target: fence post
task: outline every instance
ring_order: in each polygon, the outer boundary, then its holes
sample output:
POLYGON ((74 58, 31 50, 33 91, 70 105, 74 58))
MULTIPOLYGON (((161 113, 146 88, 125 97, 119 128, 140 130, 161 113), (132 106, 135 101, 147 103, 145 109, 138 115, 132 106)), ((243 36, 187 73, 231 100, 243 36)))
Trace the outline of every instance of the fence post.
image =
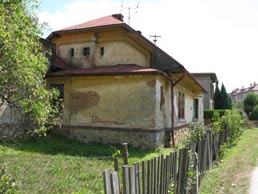
POLYGON ((128 165, 128 144, 127 143, 123 143, 122 145, 123 147, 123 151, 124 165, 128 165))
POLYGON ((127 165, 125 165, 122 167, 123 181, 123 194, 130 194, 130 190, 129 177, 129 169, 127 165))
POLYGON ((107 169, 103 171, 104 184, 104 188, 105 194, 112 194, 111 182, 110 177, 110 171, 107 169))
POLYGON ((118 172, 114 171, 116 172, 111 173, 111 177, 112 189, 112 194, 120 194, 119 187, 120 187, 119 184, 119 179, 118 172))

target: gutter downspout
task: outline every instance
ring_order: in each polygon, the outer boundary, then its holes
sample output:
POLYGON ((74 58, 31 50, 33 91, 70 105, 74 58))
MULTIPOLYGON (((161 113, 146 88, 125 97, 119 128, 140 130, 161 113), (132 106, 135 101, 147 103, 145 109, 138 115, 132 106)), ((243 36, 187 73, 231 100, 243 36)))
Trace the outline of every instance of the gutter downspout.
POLYGON ((177 84, 184 78, 186 74, 184 72, 182 75, 174 84, 174 80, 173 82, 171 75, 167 74, 169 73, 164 73, 164 75, 171 83, 171 124, 172 140, 172 146, 175 147, 175 143, 174 130, 174 88, 176 85, 177 84))

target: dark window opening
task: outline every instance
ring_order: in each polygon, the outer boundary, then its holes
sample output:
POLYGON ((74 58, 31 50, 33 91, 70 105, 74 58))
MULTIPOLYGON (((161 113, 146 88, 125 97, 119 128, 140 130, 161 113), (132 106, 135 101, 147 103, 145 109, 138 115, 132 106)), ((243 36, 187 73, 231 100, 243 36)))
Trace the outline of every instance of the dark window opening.
POLYGON ((193 109, 194 113, 193 111, 193 117, 194 119, 198 119, 199 117, 199 100, 198 99, 194 99, 193 107, 194 111, 193 109))
POLYGON ((164 89, 161 85, 160 90, 160 110, 163 111, 164 110, 165 98, 164 93, 164 89))
POLYGON ((180 92, 179 91, 178 98, 178 116, 179 120, 181 120, 185 119, 185 97, 184 93, 180 92))
POLYGON ((73 57, 74 55, 74 48, 71 48, 70 52, 70 56, 73 57))
POLYGON ((104 56, 104 47, 101 47, 100 50, 100 55, 103 56, 104 56))
POLYGON ((58 106, 58 108, 61 112, 62 110, 62 109, 64 98, 64 84, 50 84, 50 89, 54 89, 53 88, 57 90, 59 94, 57 99, 53 100, 52 105, 54 106, 58 106))
POLYGON ((83 50, 83 55, 85 56, 89 56, 90 54, 90 47, 84 47, 83 50))

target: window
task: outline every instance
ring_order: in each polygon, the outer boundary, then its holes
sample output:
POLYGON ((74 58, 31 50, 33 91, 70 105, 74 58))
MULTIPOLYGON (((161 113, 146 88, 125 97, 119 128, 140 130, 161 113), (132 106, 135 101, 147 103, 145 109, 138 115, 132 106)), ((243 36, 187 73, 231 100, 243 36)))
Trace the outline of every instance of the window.
POLYGON ((198 119, 199 117, 199 100, 198 99, 194 99, 193 104, 193 119, 198 119))
POLYGON ((50 84, 50 88, 53 89, 51 88, 55 88, 59 93, 58 99, 52 102, 53 106, 56 106, 58 104, 59 109, 61 112, 62 108, 62 104, 64 99, 64 84, 50 84))
POLYGON ((178 116, 179 120, 181 120, 185 119, 185 97, 184 93, 180 92, 179 91, 178 98, 178 116))
POLYGON ((103 56, 104 56, 104 47, 101 47, 100 50, 100 55, 103 56))
POLYGON ((85 56, 89 56, 90 54, 90 47, 84 47, 83 50, 83 55, 85 56))
POLYGON ((160 110, 163 111, 164 110, 165 98, 164 93, 164 89, 161 85, 160 90, 160 110))
POLYGON ((71 48, 70 52, 70 56, 73 57, 74 55, 74 48, 71 48))

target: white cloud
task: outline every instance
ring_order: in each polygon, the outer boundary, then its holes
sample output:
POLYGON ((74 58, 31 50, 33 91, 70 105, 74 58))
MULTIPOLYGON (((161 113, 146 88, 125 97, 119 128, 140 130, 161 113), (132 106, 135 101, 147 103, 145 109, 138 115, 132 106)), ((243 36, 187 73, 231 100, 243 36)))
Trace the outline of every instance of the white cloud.
MULTIPOLYGON (((237 87, 248 86, 250 82, 258 81, 258 77, 256 74, 258 62, 258 58, 256 53, 258 49, 258 25, 257 21, 258 15, 258 1, 254 0, 215 0, 161 0, 157 1, 153 0, 141 0, 136 14, 136 9, 131 9, 131 19, 130 24, 134 29, 142 31, 143 35, 147 38, 151 40, 150 35, 156 34, 162 36, 158 40, 157 45, 185 66, 191 72, 215 72, 221 82, 223 82, 228 92, 237 87)), ((65 5, 63 11, 57 11, 51 14, 45 10, 39 13, 40 20, 48 22, 52 30, 56 30, 73 25, 115 13, 121 12, 121 1, 109 0, 77 0, 65 5)), ((124 6, 123 13, 125 22, 128 22, 128 5, 132 8, 136 7, 138 0, 124 1, 124 6)))

